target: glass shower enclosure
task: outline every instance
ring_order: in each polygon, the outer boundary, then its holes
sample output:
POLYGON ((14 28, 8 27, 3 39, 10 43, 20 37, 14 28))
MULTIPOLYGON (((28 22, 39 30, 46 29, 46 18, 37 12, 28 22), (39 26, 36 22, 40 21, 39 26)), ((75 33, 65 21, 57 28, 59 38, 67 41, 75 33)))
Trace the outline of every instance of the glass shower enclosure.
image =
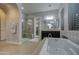
POLYGON ((33 17, 24 17, 24 20, 22 24, 22 38, 27 38, 32 39, 34 36, 34 22, 33 17))

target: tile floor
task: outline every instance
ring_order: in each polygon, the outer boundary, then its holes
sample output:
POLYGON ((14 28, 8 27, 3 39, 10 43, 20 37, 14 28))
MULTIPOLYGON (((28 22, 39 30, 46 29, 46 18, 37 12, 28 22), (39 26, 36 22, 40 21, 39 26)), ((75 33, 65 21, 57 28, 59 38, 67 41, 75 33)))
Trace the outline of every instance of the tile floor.
POLYGON ((6 41, 0 41, 0 54, 3 55, 25 55, 23 54, 28 55, 32 55, 35 51, 39 45, 40 44, 40 40, 39 42, 34 42, 30 41, 24 42, 24 43, 19 45, 15 44, 6 43, 6 41))

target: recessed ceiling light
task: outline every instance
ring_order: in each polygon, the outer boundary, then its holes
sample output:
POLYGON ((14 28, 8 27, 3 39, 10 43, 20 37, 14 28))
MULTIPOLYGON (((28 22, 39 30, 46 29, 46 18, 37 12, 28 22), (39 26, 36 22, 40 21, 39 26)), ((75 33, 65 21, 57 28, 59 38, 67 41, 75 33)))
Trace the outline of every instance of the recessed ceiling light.
POLYGON ((24 22, 24 19, 22 19, 22 22, 24 22))
POLYGON ((24 10, 24 7, 21 7, 22 10, 24 10))

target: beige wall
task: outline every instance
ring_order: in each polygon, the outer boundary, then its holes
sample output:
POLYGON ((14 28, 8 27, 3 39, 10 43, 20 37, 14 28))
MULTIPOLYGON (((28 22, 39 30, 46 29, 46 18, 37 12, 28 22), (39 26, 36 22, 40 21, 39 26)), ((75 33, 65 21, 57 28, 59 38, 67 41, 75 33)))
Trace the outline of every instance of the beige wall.
POLYGON ((3 31, 0 32, 2 32, 1 35, 1 39, 4 40, 5 39, 9 42, 19 42, 19 12, 17 7, 16 4, 5 4, 6 9, 7 7, 7 12, 6 17, 2 17, 6 19, 2 20, 4 22, 0 22, 3 24, 1 26, 3 27, 1 27, 3 31), (16 31, 12 32, 13 30, 12 29, 14 26, 15 29, 14 30, 16 31), (5 36, 5 37, 4 38, 4 36, 5 36))
POLYGON ((1 36, 0 40, 5 40, 5 35, 6 37, 5 30, 5 24, 6 26, 5 22, 6 24, 5 20, 6 16, 5 12, 1 9, 0 10, 0 19, 1 25, 0 23, 1 27, 0 30, 1 28, 1 36))
POLYGON ((19 25, 19 16, 18 9, 15 7, 11 5, 9 5, 8 8, 8 14, 6 24, 6 28, 7 32, 6 30, 7 36, 8 37, 6 37, 8 41, 17 42, 19 41, 19 36, 18 31, 19 33, 19 27, 18 29, 19 25), (12 32, 12 27, 15 27, 15 33, 12 32))

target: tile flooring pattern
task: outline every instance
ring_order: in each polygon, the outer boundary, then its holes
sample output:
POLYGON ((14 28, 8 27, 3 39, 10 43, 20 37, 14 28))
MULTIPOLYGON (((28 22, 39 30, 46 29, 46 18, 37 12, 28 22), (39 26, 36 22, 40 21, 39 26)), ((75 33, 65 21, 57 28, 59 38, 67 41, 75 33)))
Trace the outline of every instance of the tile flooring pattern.
POLYGON ((34 42, 30 41, 24 42, 24 43, 19 45, 15 44, 6 43, 5 41, 0 41, 0 55, 32 55, 33 54, 35 50, 38 46, 40 42, 34 42))

